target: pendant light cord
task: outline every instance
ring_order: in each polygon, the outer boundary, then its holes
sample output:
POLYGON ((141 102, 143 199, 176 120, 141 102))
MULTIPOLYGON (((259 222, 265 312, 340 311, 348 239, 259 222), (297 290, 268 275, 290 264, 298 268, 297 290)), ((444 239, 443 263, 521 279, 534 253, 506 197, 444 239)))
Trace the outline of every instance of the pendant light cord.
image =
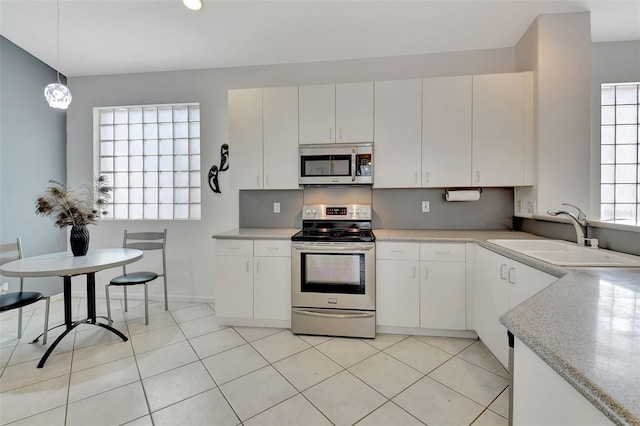
POLYGON ((60 0, 57 0, 56 4, 57 6, 57 52, 56 65, 57 79, 58 83, 62 84, 60 78, 59 68, 60 46, 60 9, 59 11, 60 0))

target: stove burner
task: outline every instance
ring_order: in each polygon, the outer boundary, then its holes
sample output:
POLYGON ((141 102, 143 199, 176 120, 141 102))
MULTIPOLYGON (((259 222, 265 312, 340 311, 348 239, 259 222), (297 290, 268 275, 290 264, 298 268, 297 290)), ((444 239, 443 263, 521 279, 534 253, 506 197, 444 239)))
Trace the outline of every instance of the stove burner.
POLYGON ((337 242, 371 242, 375 241, 375 237, 371 229, 371 222, 367 221, 357 222, 306 221, 304 221, 302 230, 292 236, 292 241, 314 241, 337 242))

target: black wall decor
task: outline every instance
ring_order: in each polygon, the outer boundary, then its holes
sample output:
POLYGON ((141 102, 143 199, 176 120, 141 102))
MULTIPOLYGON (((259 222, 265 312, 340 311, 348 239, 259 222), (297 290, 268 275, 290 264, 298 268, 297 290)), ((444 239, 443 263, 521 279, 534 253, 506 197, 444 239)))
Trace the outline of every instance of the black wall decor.
POLYGON ((208 175, 208 182, 210 187, 214 193, 220 193, 218 176, 219 172, 226 171, 229 169, 229 148, 228 144, 223 144, 221 147, 221 153, 220 166, 214 165, 210 168, 208 175))

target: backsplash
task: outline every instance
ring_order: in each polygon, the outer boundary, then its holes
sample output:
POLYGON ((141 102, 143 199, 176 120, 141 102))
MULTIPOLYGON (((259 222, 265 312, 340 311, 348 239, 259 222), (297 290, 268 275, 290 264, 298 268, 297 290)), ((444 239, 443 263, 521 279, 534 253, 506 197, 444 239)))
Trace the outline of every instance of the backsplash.
POLYGON ((309 186, 302 190, 268 190, 240 191, 239 202, 240 218, 239 227, 268 227, 298 228, 302 227, 301 212, 303 204, 331 204, 350 203, 371 204, 373 208, 373 228, 408 229, 511 229, 513 220, 513 188, 485 188, 482 192, 479 201, 465 202, 445 202, 444 197, 444 189, 421 188, 413 189, 372 189, 368 186, 309 186), (430 213, 421 213, 421 201, 430 201, 430 213), (279 202, 281 213, 273 213, 273 202, 279 202))

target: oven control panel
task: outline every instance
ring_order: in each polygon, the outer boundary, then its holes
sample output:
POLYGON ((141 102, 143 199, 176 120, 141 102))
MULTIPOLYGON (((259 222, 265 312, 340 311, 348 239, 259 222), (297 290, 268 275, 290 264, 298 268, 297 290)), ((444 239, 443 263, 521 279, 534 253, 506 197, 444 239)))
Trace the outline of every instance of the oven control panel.
POLYGON ((352 204, 344 205, 335 205, 320 204, 316 205, 303 205, 302 218, 304 220, 371 220, 372 216, 371 205, 352 204))

